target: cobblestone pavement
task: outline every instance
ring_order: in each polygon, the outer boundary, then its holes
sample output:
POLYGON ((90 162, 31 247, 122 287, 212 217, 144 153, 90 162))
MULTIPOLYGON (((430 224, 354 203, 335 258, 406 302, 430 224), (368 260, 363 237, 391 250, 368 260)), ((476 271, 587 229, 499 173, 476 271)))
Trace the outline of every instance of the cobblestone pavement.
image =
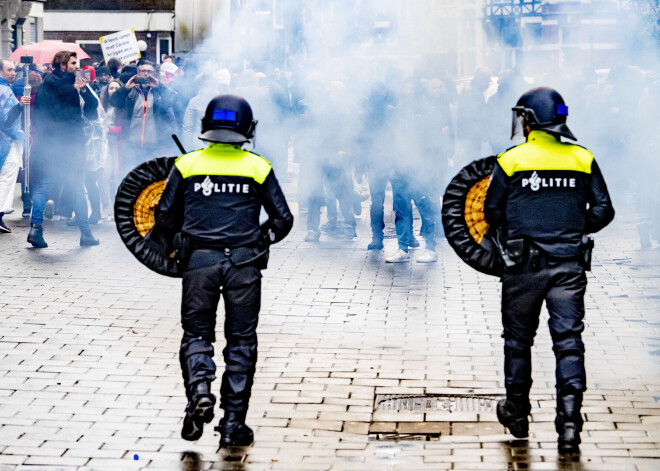
MULTIPOLYGON (((218 437, 210 425, 198 443, 185 442, 179 436, 185 401, 178 364, 180 281, 156 275, 140 265, 122 245, 111 221, 94 228, 103 245, 81 250, 76 229, 48 220, 44 229, 49 249, 31 250, 25 241, 28 223, 15 214, 4 218, 15 231, 0 238, 0 470, 343 470, 480 470, 660 470, 660 250, 640 251, 632 219, 620 207, 617 222, 598 237, 593 271, 589 276, 585 338, 589 383, 583 411, 586 417, 581 456, 558 456, 554 428, 554 362, 548 330, 542 322, 534 352, 533 406, 530 441, 512 441, 497 422, 493 409, 447 408, 431 411, 374 410, 376 394, 502 395, 503 391, 498 279, 479 274, 458 260, 445 241, 440 243, 438 264, 384 264, 380 252, 368 252, 368 212, 365 208, 355 241, 321 239, 319 244, 304 243, 304 216, 298 218, 293 234, 272 250, 270 267, 264 274, 263 307, 259 330, 259 362, 248 422, 255 429, 256 441, 252 447, 218 451, 218 437)), ((395 240, 386 240, 386 249, 395 250, 395 240)))

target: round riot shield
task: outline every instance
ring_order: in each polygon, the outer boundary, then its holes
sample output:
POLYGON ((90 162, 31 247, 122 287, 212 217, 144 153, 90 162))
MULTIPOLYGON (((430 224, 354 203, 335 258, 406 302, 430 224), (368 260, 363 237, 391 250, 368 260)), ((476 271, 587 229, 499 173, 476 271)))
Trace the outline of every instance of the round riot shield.
POLYGON ((114 208, 116 225, 121 239, 132 254, 142 263, 150 269, 162 275, 173 277, 181 277, 181 271, 176 259, 165 256, 145 237, 155 222, 155 208, 165 187, 166 181, 174 164, 176 157, 160 157, 141 164, 128 173, 118 188, 114 208))
POLYGON ((500 277, 503 271, 503 263, 491 239, 487 233, 488 225, 485 220, 484 213, 484 203, 491 175, 495 167, 496 157, 493 156, 476 160, 463 168, 452 180, 448 186, 443 198, 442 221, 447 240, 460 258, 473 268, 483 273, 500 277))

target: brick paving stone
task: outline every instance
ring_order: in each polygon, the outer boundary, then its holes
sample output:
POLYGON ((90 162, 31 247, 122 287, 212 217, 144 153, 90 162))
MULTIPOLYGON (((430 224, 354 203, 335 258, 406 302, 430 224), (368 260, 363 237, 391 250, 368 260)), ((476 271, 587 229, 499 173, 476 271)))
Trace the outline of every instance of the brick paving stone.
POLYGON ((451 424, 446 422, 401 422, 396 425, 396 432, 402 434, 449 434, 451 424))
MULTIPOLYGON (((18 465, 24 463, 28 457, 24 454, 18 455, 10 455, 4 452, 0 456, 0 464, 5 465, 18 465)), ((6 469, 14 469, 7 466, 6 469)))
MULTIPOLYGON (((323 240, 317 245, 304 244, 304 217, 299 217, 291 236, 273 248, 269 269, 264 274, 257 374, 248 421, 255 428, 256 444, 239 452, 217 451, 218 434, 210 427, 196 444, 178 438, 185 404, 178 361, 180 281, 156 275, 143 267, 122 247, 111 222, 102 222, 95 230, 103 245, 85 250, 77 247, 77 232, 60 221, 45 221, 49 248, 38 252, 25 248, 26 222, 14 214, 5 217, 15 232, 1 235, 0 253, 5 269, 0 275, 0 470, 152 470, 193 469, 288 470, 476 469, 660 470, 660 252, 637 249, 633 211, 620 210, 614 225, 599 235, 587 295, 585 340, 589 389, 585 395, 582 456, 575 462, 558 457, 554 427, 554 361, 544 311, 535 345, 530 438, 525 447, 515 446, 492 412, 417 412, 373 411, 375 394, 504 394, 498 279, 477 273, 458 260, 446 243, 439 241, 439 264, 385 265, 381 253, 368 252, 368 208, 359 220, 357 241, 323 240), (385 440, 396 432, 406 439, 385 440)), ((395 248, 395 239, 386 239, 387 248, 395 248)), ((218 326, 222 326, 223 308, 219 307, 218 326)))
POLYGON ((397 426, 397 422, 372 422, 369 430, 371 434, 372 433, 392 433, 396 432, 397 426))

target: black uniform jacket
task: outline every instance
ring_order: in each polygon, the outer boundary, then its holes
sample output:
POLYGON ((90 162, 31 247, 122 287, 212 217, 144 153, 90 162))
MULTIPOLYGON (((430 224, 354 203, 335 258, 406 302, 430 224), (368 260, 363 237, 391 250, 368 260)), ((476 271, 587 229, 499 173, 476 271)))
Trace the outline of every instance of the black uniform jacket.
POLYGON ((486 221, 493 227, 502 227, 503 240, 526 238, 550 255, 559 258, 573 258, 579 256, 581 239, 584 234, 597 232, 611 222, 614 216, 614 211, 604 179, 592 154, 581 146, 561 142, 551 134, 541 131, 532 131, 525 143, 510 149, 500 155, 489 185, 484 208, 486 221))
POLYGON ((256 154, 249 152, 234 144, 211 143, 207 148, 186 154, 178 158, 170 174, 156 211, 156 227, 171 233, 182 231, 191 242, 193 248, 209 248, 218 249, 242 247, 258 247, 264 245, 265 236, 270 233, 267 243, 277 242, 286 236, 293 226, 293 218, 279 184, 268 161, 256 154), (270 218, 261 227, 258 221, 262 205, 270 218))

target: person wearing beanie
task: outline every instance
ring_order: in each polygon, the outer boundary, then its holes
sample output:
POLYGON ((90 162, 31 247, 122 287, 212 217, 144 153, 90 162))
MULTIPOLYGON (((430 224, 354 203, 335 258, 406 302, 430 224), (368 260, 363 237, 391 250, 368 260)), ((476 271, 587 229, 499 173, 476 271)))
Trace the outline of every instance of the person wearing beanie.
POLYGON ((127 65, 122 68, 120 74, 119 72, 118 77, 119 81, 123 84, 126 84, 133 76, 137 74, 137 67, 134 65, 127 65))
POLYGON ((111 72, 109 67, 105 66, 101 66, 96 69, 96 80, 93 81, 91 86, 99 97, 103 89, 107 86, 109 82, 112 77, 111 72))

